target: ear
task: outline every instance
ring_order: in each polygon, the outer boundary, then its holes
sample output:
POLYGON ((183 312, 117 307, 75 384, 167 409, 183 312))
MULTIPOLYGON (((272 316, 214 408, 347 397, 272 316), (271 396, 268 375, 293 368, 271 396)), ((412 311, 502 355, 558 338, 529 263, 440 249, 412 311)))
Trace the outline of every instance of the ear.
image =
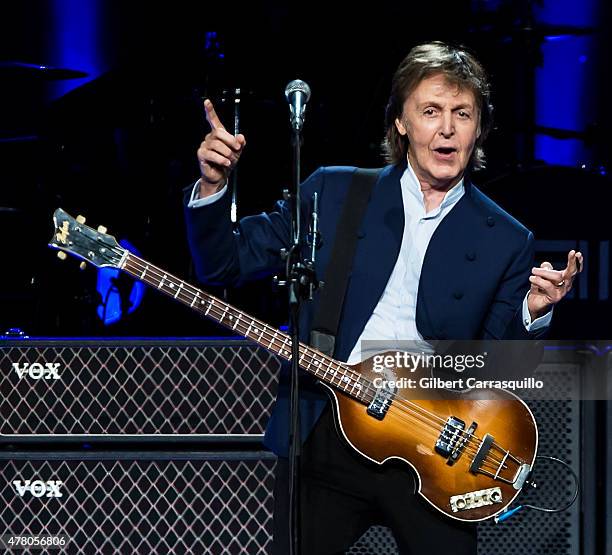
POLYGON ((407 134, 407 130, 404 125, 398 118, 395 119, 395 124, 396 128, 399 133, 399 134, 403 136, 407 134))

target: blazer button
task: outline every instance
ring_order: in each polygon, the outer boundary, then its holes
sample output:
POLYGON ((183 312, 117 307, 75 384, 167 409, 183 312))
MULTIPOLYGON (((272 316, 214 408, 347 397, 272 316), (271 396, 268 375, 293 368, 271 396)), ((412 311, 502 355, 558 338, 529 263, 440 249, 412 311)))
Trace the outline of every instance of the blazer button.
POLYGON ((493 227, 495 225, 495 221, 493 217, 489 216, 486 221, 488 226, 491 227, 493 227))
POLYGON ((463 292, 456 291, 453 295, 456 300, 458 300, 462 299, 464 295, 463 292))
POLYGON ((474 252, 470 252, 465 254, 466 258, 468 261, 473 261, 476 259, 476 255, 474 252))
POLYGON ((366 233, 364 231, 360 230, 357 233, 357 238, 360 239, 364 238, 366 235, 366 233))

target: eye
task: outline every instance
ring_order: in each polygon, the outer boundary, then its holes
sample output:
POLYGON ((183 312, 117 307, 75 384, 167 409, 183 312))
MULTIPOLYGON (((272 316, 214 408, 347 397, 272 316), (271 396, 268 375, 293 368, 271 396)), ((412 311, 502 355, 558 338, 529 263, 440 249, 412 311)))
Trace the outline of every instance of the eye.
POLYGON ((424 115, 428 117, 431 117, 437 114, 435 108, 431 107, 427 107, 429 108, 424 109, 423 114, 424 115))
POLYGON ((468 112, 464 110, 460 110, 458 113, 459 117, 462 119, 469 119, 471 116, 472 115, 468 112))

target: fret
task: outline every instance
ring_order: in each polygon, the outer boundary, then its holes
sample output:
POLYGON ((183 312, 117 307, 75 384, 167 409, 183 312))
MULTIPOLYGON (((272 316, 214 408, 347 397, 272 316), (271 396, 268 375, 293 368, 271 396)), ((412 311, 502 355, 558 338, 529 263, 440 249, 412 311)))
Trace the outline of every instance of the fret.
POLYGON ((308 353, 310 357, 310 361, 308 363, 308 369, 317 376, 318 376, 318 371, 316 363, 316 356, 311 353, 308 349, 308 353))
POLYGON ((177 291, 174 296, 175 300, 177 298, 180 292, 183 287, 183 283, 181 282, 178 287, 177 291))
MULTIPOLYGON (((205 315, 209 315, 208 314, 213 305, 214 301, 214 300, 212 297, 209 302, 208 306, 205 312, 205 315)), ((204 304, 204 301, 202 301, 202 304, 204 304)))
POLYGON ((190 307, 193 307, 196 302, 199 298, 200 293, 197 291, 195 296, 194 296, 192 301, 190 305, 190 307))
MULTIPOLYGON (((317 371, 316 368, 313 368, 312 360, 308 360, 310 361, 306 362, 306 369, 310 372, 312 372, 315 376, 317 375, 317 371)), ((304 352, 304 354, 308 354, 311 359, 312 359, 312 355, 308 352, 308 349, 307 348, 304 352)))
POLYGON ((149 268, 149 265, 147 264, 141 274, 140 277, 141 280, 144 280, 144 278, 149 268))
POLYGON ((331 382, 333 384, 334 373, 335 372, 331 371, 331 361, 330 361, 327 366, 327 368, 325 371, 324 376, 326 376, 328 372, 329 373, 330 373, 332 377, 330 378, 328 378, 331 382))
POLYGON ((222 321, 229 309, 229 305, 228 307, 227 304, 223 311, 221 315, 218 320, 221 324, 222 322, 222 321))
POLYGON ((168 275, 164 274, 160 281, 158 286, 157 287, 158 289, 162 289, 164 282, 165 279, 166 281, 167 276, 168 275))
POLYGON ((342 387, 343 383, 343 379, 342 381, 343 376, 339 373, 337 367, 333 366, 333 374, 335 379, 337 379, 337 384, 336 384, 339 388, 342 387))
POLYGON ((268 348, 271 349, 272 349, 272 345, 274 342, 276 338, 277 334, 277 330, 274 330, 274 333, 268 345, 268 348))
POLYGON ((340 377, 340 381, 339 384, 342 382, 345 393, 347 391, 347 387, 349 386, 351 381, 350 377, 345 374, 340 377))
POLYGON ((291 354, 291 350, 287 348, 287 341, 285 341, 283 342, 283 346, 281 349, 281 354, 286 357, 290 356, 291 354))
POLYGON ((232 330, 235 330, 240 320, 241 314, 239 313, 237 317, 236 319, 235 317, 235 321, 232 327, 232 330))
POLYGON ((353 386, 351 388, 350 395, 354 394, 355 387, 358 385, 357 379, 355 378, 353 378, 353 386))
POLYGON ((342 374, 338 371, 338 369, 334 364, 334 368, 333 372, 334 376, 337 380, 337 386, 341 388, 344 384, 343 378, 342 374))
POLYGON ((286 349, 284 348, 285 344, 284 340, 283 342, 279 347, 277 351, 277 353, 281 356, 285 356, 286 349))
POLYGON ((285 352, 285 356, 290 356, 291 354, 291 342, 287 337, 283 343, 283 344, 285 352), (289 347, 287 346, 288 344, 289 346, 289 347))
POLYGON ((252 319, 251 322, 248 327, 245 333, 245 337, 249 337, 249 332, 251 328, 254 321, 252 319))

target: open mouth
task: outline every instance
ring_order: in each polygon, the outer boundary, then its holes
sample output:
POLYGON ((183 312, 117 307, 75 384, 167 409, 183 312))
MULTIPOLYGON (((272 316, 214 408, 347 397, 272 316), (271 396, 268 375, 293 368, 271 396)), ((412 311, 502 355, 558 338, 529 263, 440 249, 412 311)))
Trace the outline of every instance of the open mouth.
POLYGON ((444 156, 450 155, 456 152, 457 150, 456 148, 450 147, 439 147, 435 149, 434 148, 434 152, 444 156))

